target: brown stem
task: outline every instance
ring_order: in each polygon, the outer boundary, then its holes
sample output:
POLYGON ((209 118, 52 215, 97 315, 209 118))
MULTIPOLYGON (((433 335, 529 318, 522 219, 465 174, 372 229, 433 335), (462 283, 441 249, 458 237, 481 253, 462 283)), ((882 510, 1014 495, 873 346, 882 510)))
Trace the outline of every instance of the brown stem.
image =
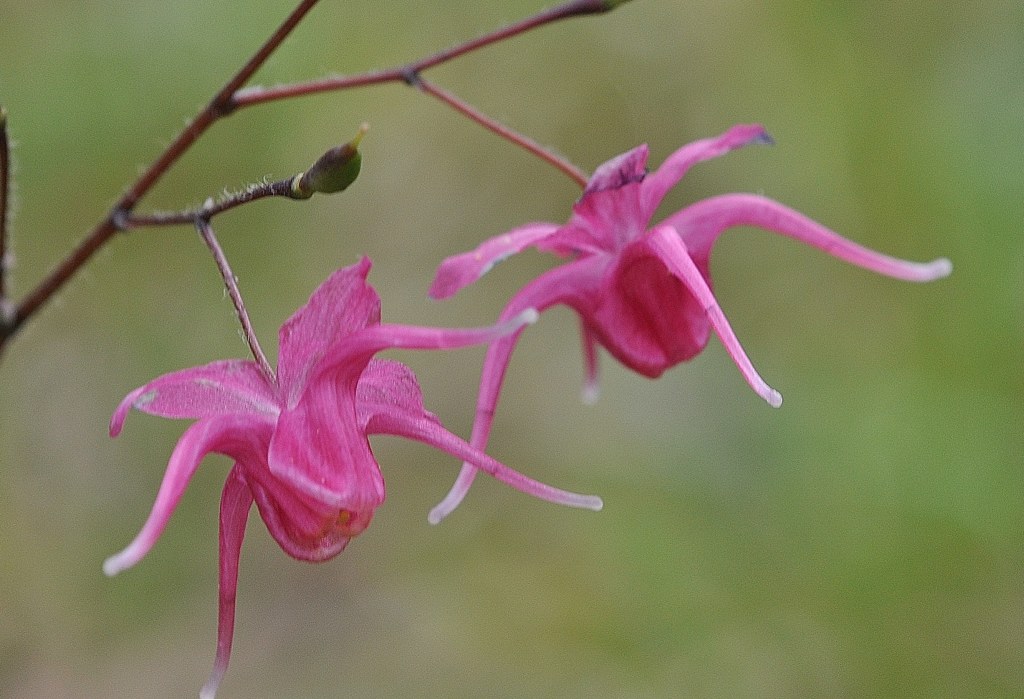
POLYGON ((601 0, 572 0, 508 26, 402 66, 389 69, 375 70, 352 76, 341 76, 270 87, 256 86, 241 90, 234 96, 233 107, 240 108, 282 99, 390 82, 402 82, 414 84, 419 73, 423 71, 489 45, 503 41, 544 25, 563 19, 609 11, 617 4, 601 0))
POLYGON ((7 129, 7 114, 5 109, 0 105, 0 326, 5 326, 9 320, 7 316, 7 279, 9 258, 8 223, 8 215, 10 179, 10 166, 9 143, 7 129))
POLYGON ((237 282, 225 255, 217 240, 211 225, 207 219, 196 218, 195 225, 202 238, 211 251, 224 282, 241 324, 245 339, 254 358, 267 379, 272 383, 276 383, 275 373, 268 361, 258 341, 240 293, 237 282))
POLYGON ((532 139, 509 128, 463 101, 455 95, 419 77, 415 83, 421 90, 451 107, 473 121, 533 154, 555 167, 572 179, 582 188, 586 187, 588 180, 587 174, 566 159, 545 148, 532 139))
POLYGON ((215 201, 211 198, 199 208, 189 210, 169 212, 155 212, 144 214, 126 214, 117 221, 120 230, 131 230, 136 228, 191 224, 199 218, 208 220, 219 214, 256 200, 268 197, 282 196, 294 199, 295 195, 292 188, 293 177, 268 183, 261 183, 250 185, 241 191, 229 194, 215 201))
POLYGON ((0 335, 0 346, 11 336, 79 270, 91 256, 121 229, 121 224, 138 202, 191 146, 216 120, 229 114, 234 110, 232 97, 280 45, 295 27, 316 4, 319 0, 302 0, 287 18, 236 74, 218 92, 209 103, 126 192, 108 213, 64 260, 32 291, 15 307, 13 316, 0 335))

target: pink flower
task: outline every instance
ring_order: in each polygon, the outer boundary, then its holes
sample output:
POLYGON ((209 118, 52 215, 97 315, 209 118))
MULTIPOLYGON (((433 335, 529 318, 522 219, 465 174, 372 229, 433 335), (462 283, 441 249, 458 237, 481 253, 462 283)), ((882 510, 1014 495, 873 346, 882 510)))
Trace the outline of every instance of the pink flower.
MULTIPOLYGON (((700 353, 714 329, 750 387, 771 405, 778 407, 783 398, 757 374, 714 297, 709 272, 710 248, 724 230, 737 226, 756 226, 799 240, 855 265, 898 279, 923 282, 945 277, 952 269, 946 258, 922 264, 898 260, 859 246, 773 200, 750 194, 726 194, 696 202, 651 227, 652 216, 666 194, 694 164, 748 144, 772 142, 760 125, 739 125, 717 137, 691 143, 671 154, 657 171, 646 174, 647 148, 644 144, 605 163, 595 171, 567 224, 533 223, 488 240, 473 251, 448 258, 441 264, 429 294, 444 299, 480 278, 498 262, 531 246, 571 259, 528 283, 508 303, 501 317, 507 319, 529 307, 542 312, 555 304, 566 304, 580 316, 587 377, 584 398, 597 398, 597 345, 601 345, 624 364, 646 377, 657 377, 667 369, 700 353)), ((485 361, 471 443, 480 449, 486 444, 508 362, 522 328, 490 345, 485 361)), ((438 522, 458 505, 471 483, 477 469, 466 463, 450 494, 431 512, 430 521, 438 522)))
POLYGON ((372 359, 374 354, 387 348, 440 349, 490 342, 536 319, 536 311, 529 309, 492 328, 456 330, 380 324, 380 298, 366 282, 371 263, 364 257, 358 264, 335 272, 280 329, 280 358, 276 377, 267 375, 255 361, 227 360, 164 375, 130 393, 113 414, 110 431, 116 437, 130 408, 169 418, 195 419, 176 445, 149 518, 131 545, 104 563, 105 574, 113 575, 137 563, 155 544, 200 462, 208 452, 224 454, 235 460, 222 493, 220 520, 220 593, 217 653, 214 669, 201 694, 212 698, 227 666, 231 650, 238 562, 248 514, 254 501, 269 531, 285 552, 297 559, 318 562, 332 558, 369 525, 375 510, 385 499, 384 481, 367 439, 369 434, 392 434, 424 442, 464 460, 519 490, 556 503, 600 510, 600 499, 564 492, 536 482, 499 463, 446 430, 436 417, 425 410, 420 389, 411 370, 397 361, 372 359))

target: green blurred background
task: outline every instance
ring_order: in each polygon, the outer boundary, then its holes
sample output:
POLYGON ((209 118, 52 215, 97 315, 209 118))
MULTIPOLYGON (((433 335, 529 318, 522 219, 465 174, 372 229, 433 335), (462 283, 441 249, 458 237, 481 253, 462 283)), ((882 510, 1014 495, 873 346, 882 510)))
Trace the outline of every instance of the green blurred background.
MULTIPOLYGON (((482 478, 453 517, 434 528, 425 519, 458 470, 454 460, 417 444, 383 437, 373 442, 390 491, 371 528, 334 561, 314 567, 287 559, 254 516, 243 554, 235 655, 220 696, 996 697, 1024 695, 1024 575, 1021 454, 1024 171, 1024 10, 1019 2, 691 2, 636 0, 611 14, 551 26, 427 73, 436 81, 587 168, 645 141, 655 165, 677 146, 740 122, 762 121, 776 138, 776 147, 747 149, 696 168, 665 202, 665 213, 699 197, 727 191, 763 192, 874 248, 910 259, 952 258, 955 274, 937 284, 913 285, 880 278, 769 234, 739 230, 722 239, 713 262, 720 300, 759 371, 787 400, 773 411, 748 389, 716 339, 702 356, 652 383, 603 358, 603 397, 593 408, 580 405, 581 361, 573 315, 555 309, 527 334, 513 362, 491 445, 493 455, 545 481, 605 497, 601 514, 556 508, 482 478)), ((133 414, 119 440, 106 436, 108 416, 125 393, 160 373, 246 353, 211 259, 192 231, 144 230, 110 244, 8 348, 0 368, 0 691, 3 697, 194 697, 210 669, 215 640, 217 503, 228 461, 209 457, 157 547, 136 569, 106 580, 100 562, 136 535, 184 424, 133 414)), ((387 321, 450 325, 489 324, 509 294, 553 261, 527 252, 447 303, 425 298, 435 265, 444 257, 527 220, 564 220, 578 190, 564 176, 402 85, 300 99, 241 112, 212 129, 140 208, 179 208, 259 178, 289 176, 368 120, 363 176, 347 193, 303 203, 264 201, 215 220, 268 353, 274 351, 277 327, 330 271, 370 254, 387 321)), ((21 296, 72 245, 292 7, 288 1, 0 2, 0 93, 16 143, 15 290, 21 296)), ((397 65, 543 8, 535 1, 427 3, 324 0, 257 78, 263 84, 397 65)), ((481 350, 399 356, 417 369, 430 407, 457 433, 469 433, 481 350)))

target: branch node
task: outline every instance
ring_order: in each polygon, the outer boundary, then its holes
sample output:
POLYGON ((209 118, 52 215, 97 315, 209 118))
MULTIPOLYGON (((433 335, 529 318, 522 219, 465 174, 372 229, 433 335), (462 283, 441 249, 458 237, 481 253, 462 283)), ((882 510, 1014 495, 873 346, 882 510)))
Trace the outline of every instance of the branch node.
POLYGON ((212 107, 212 112, 217 120, 231 115, 236 110, 239 105, 235 98, 234 92, 224 99, 216 102, 212 107))
POLYGON ((422 89, 422 79, 419 70, 413 65, 409 65, 402 68, 400 72, 401 79, 406 85, 418 89, 422 89))
POLYGON ((130 212, 126 209, 122 207, 118 207, 113 210, 110 217, 111 224, 119 232, 126 232, 132 228, 130 217, 130 212))

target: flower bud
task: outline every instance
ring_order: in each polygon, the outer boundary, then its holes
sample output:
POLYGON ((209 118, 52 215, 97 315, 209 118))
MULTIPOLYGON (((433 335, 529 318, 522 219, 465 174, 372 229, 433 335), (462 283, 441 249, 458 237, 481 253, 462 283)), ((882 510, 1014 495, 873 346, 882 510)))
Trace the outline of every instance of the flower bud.
POLYGON ((357 147, 369 127, 364 123, 355 137, 349 142, 329 150, 304 172, 294 177, 291 184, 292 197, 299 199, 306 199, 317 193, 327 194, 342 191, 355 181, 360 171, 361 163, 361 155, 357 147))

